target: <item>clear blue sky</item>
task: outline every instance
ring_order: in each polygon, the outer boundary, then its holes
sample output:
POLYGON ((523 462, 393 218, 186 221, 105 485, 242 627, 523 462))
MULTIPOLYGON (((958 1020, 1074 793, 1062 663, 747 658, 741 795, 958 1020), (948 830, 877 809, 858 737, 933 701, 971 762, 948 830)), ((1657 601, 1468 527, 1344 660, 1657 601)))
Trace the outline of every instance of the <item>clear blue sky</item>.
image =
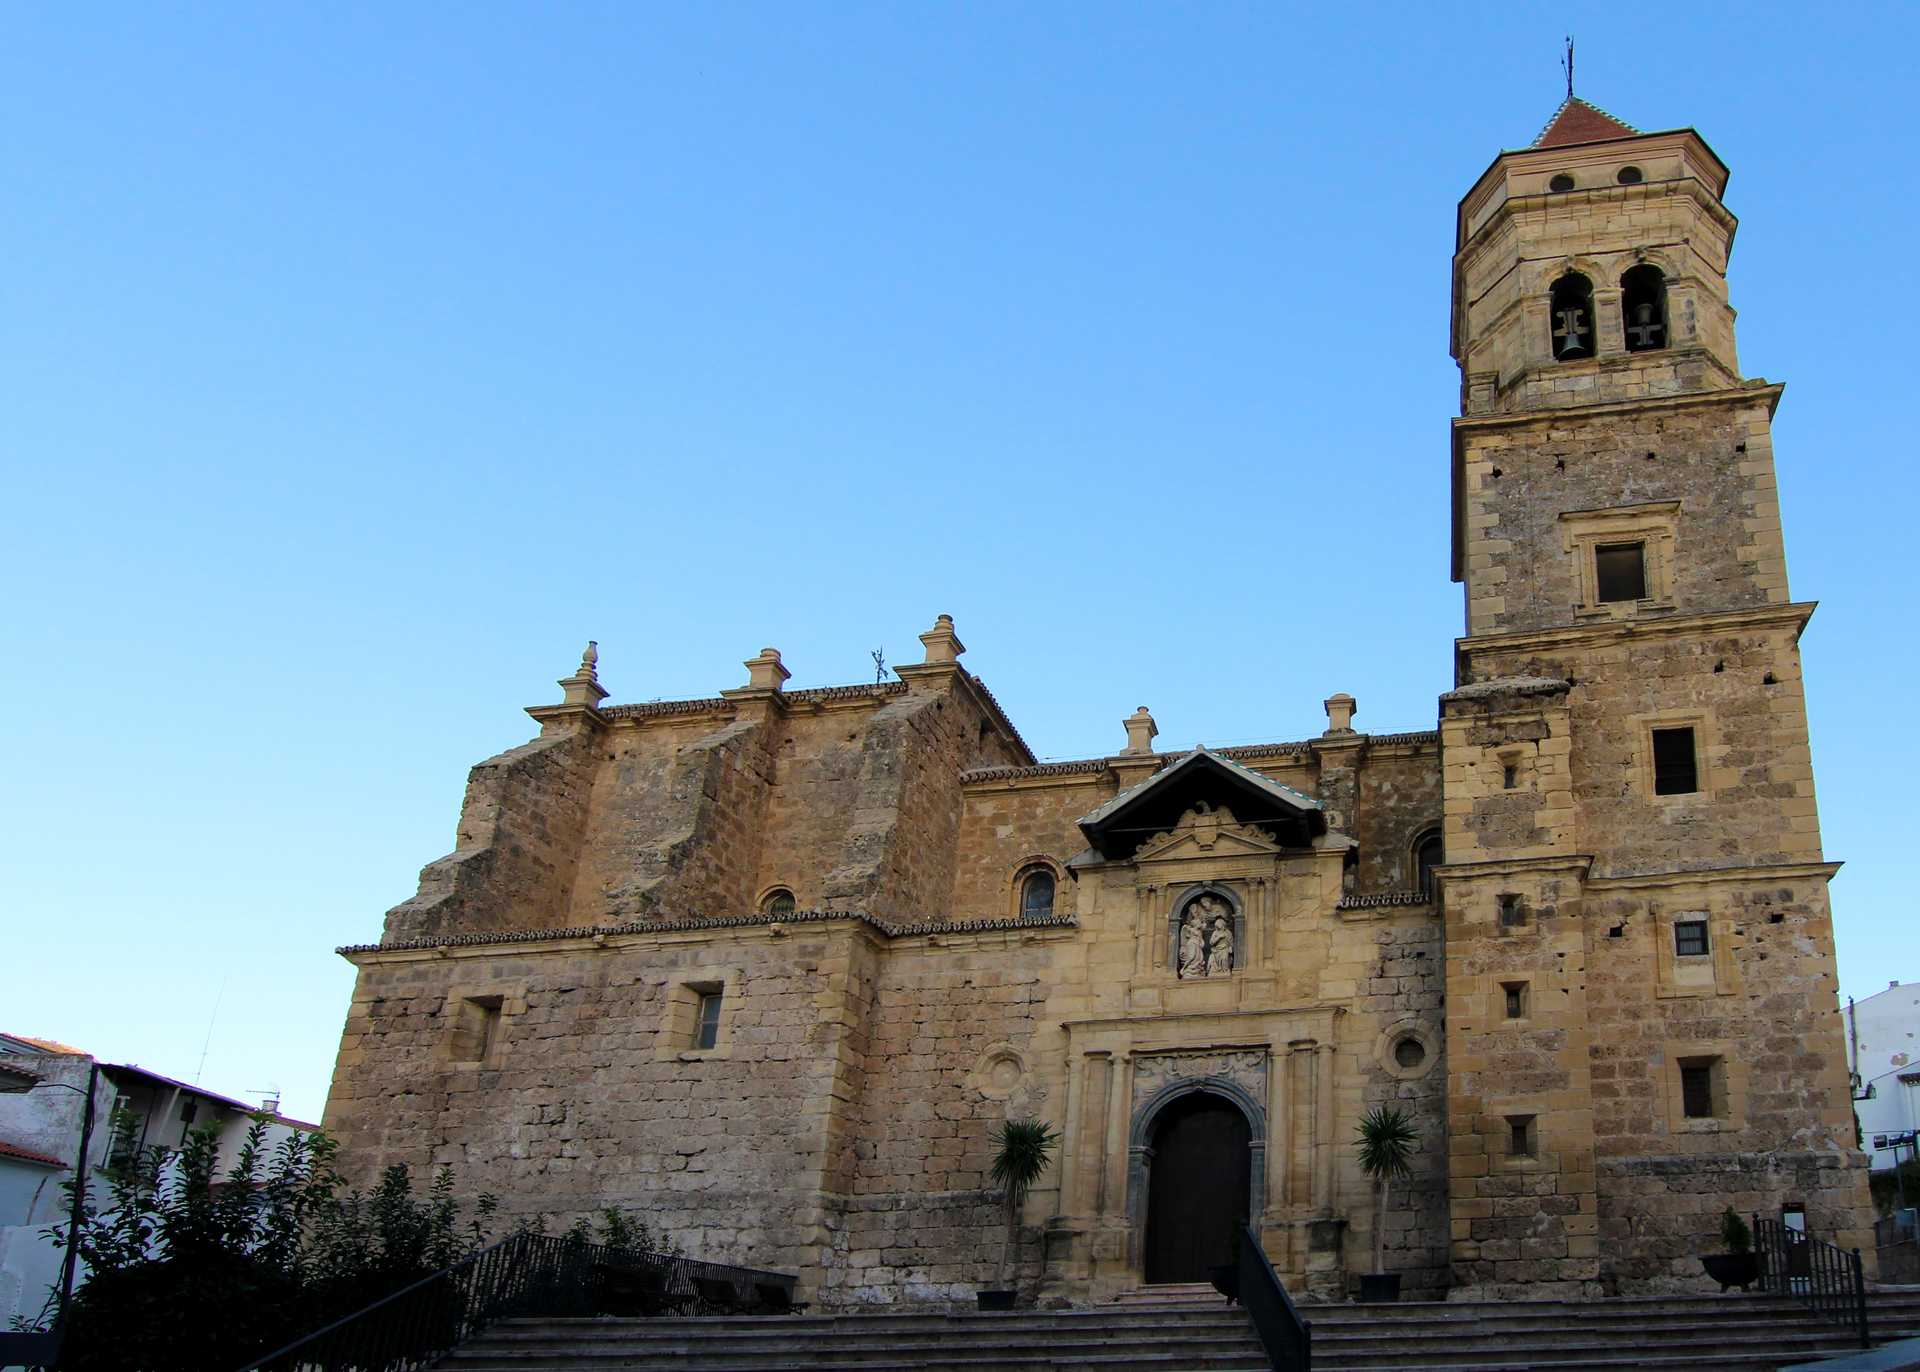
POLYGON ((742 658, 776 644, 803 686, 864 679, 873 647, 907 661, 936 612, 952 613, 980 671, 1042 755, 1109 752, 1127 712, 1150 704, 1166 747, 1309 736, 1342 688, 1372 731, 1431 727, 1463 607, 1447 573, 1447 424, 1458 398, 1446 337, 1453 205, 1499 148, 1527 144, 1560 100, 1559 39, 1578 35, 1580 92, 1640 128, 1696 125, 1734 169, 1728 201, 1742 219, 1732 278, 1745 371, 1789 383, 1775 430, 1794 594, 1823 602, 1804 641, 1816 763, 1847 991, 1920 977, 1906 793, 1915 780, 1912 390, 1916 329, 1911 107, 1915 9, 1694 6, 835 4, 25 5, 0 10, 0 124, 8 193, 0 223, 7 651, 0 693, 15 739, 0 785, 3 1027, 191 1077, 213 1020, 203 1083, 235 1094, 278 1084, 291 1112, 318 1116, 352 980, 334 945, 373 939, 424 863, 450 848, 466 767, 531 734, 519 707, 549 701, 591 635, 616 701, 705 694, 743 682, 742 658))

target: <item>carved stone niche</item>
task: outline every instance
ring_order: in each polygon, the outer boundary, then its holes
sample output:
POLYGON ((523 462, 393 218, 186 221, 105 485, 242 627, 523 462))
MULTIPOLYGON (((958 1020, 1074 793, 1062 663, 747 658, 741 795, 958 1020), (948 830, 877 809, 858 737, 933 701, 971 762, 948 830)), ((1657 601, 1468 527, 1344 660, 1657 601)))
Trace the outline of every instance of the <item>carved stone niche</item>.
POLYGON ((1227 976, 1246 965, 1247 934, 1244 902, 1230 886, 1210 881, 1181 891, 1170 909, 1168 930, 1169 968, 1181 981, 1227 976))

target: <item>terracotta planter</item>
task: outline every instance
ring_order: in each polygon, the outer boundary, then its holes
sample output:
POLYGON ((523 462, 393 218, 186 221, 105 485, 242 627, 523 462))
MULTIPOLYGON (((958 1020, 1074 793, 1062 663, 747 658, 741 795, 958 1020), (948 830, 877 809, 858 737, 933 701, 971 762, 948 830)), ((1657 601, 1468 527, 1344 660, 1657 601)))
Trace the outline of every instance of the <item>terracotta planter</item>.
POLYGON ((1755 1252, 1702 1255, 1701 1260, 1707 1276, 1720 1283, 1722 1293, 1736 1285, 1744 1291, 1761 1276, 1760 1256, 1755 1252))
POLYGON ((1013 1310, 1017 1293, 1014 1289, 991 1290, 983 1289, 977 1291, 978 1310, 985 1312, 1004 1312, 1013 1310))
POLYGON ((1363 1303, 1398 1302, 1401 1277, 1397 1272, 1396 1273, 1364 1274, 1360 1277, 1360 1291, 1359 1300, 1363 1303))

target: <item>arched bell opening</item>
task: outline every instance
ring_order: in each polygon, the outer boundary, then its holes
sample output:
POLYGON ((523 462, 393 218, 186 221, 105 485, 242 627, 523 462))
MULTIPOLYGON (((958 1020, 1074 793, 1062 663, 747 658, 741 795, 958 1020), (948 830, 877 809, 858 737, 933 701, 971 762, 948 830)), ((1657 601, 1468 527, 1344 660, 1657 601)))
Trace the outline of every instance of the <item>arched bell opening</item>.
POLYGON ((1656 350, 1667 346, 1667 306, 1664 276, 1660 269, 1650 264, 1641 264, 1629 270, 1621 277, 1622 309, 1626 350, 1631 352, 1656 350))
POLYGON ((1552 284, 1550 298, 1550 326, 1554 357, 1559 361, 1591 357, 1594 353, 1593 322, 1594 318, 1592 282, 1583 273, 1568 272, 1552 284))
POLYGON ((1131 1133, 1129 1191, 1139 1269, 1146 1284, 1206 1282, 1211 1268, 1233 1263, 1239 1234, 1250 1221, 1257 1223, 1265 1208, 1265 1124, 1263 1108, 1245 1089, 1223 1077, 1182 1080, 1165 1086, 1137 1113, 1131 1133))

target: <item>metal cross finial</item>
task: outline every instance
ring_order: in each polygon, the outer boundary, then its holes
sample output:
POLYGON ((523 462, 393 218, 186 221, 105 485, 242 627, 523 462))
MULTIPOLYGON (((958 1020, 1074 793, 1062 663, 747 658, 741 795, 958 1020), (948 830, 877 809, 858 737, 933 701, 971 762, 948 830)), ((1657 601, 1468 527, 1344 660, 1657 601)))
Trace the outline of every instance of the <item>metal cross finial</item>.
POLYGON ((875 685, 883 684, 885 680, 886 667, 885 666, 883 649, 876 649, 869 652, 876 668, 875 685))
POLYGON ((1565 39, 1565 53, 1562 64, 1564 69, 1566 80, 1566 99, 1572 100, 1574 92, 1574 41, 1569 34, 1565 39))

